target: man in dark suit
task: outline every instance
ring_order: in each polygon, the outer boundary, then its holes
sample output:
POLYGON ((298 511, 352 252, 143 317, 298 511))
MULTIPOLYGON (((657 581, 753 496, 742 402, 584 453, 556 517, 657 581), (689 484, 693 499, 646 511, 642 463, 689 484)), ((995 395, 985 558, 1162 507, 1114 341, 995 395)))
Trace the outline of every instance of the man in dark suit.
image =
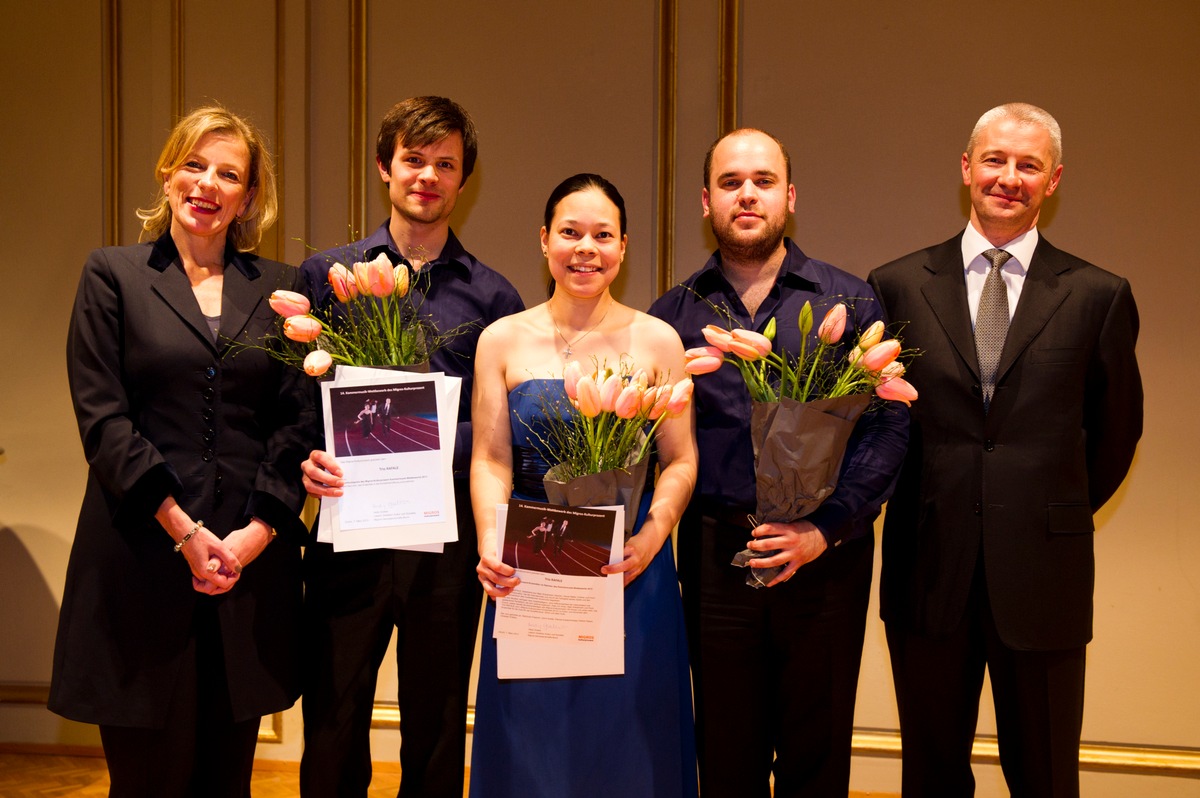
POLYGON ((1013 103, 987 111, 973 130, 961 166, 971 201, 970 223, 962 234, 874 270, 869 279, 891 322, 904 325, 905 344, 920 350, 907 375, 922 395, 912 407, 910 449, 885 517, 881 601, 896 688, 903 745, 903 793, 907 796, 970 796, 974 789, 970 758, 985 665, 992 681, 1002 769, 1013 796, 1077 796, 1086 645, 1092 637, 1093 514, 1111 497, 1127 474, 1142 427, 1142 388, 1134 353, 1139 319, 1128 281, 1052 247, 1036 227, 1042 203, 1056 190, 1062 175, 1060 126, 1036 106, 1013 103))

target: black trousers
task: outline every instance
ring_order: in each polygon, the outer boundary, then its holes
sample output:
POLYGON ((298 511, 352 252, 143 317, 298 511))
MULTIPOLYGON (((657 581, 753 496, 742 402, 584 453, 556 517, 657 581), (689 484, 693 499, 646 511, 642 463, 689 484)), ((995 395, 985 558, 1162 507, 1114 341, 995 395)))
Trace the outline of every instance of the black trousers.
POLYGON ((750 531, 689 511, 680 527, 680 571, 694 682, 701 792, 704 798, 766 798, 771 795, 769 780, 774 773, 774 796, 836 796, 842 798, 848 793, 854 708, 872 574, 874 538, 857 539, 830 549, 778 587, 755 589, 745 584, 745 570, 729 564, 750 538, 750 531))
POLYGON ((334 553, 329 544, 310 544, 305 555, 305 662, 303 708, 305 745, 300 768, 301 794, 307 798, 353 798, 366 795, 371 778, 370 724, 379 668, 395 629, 401 740, 401 798, 461 798, 464 772, 468 688, 476 633, 482 606, 482 589, 474 570, 479 555, 466 480, 455 480, 459 542, 446 544, 442 554, 384 550, 334 553))
POLYGON ((109 773, 111 798, 248 798, 260 718, 237 722, 233 720, 222 645, 215 604, 210 599, 199 600, 194 618, 195 632, 189 644, 193 650, 172 701, 163 729, 134 728, 100 725, 100 733, 109 773))
POLYGON ((970 602, 961 625, 951 636, 937 638, 910 633, 898 623, 885 625, 897 697, 903 748, 902 794, 908 798, 972 796, 975 784, 970 762, 985 666, 991 679, 1001 765, 1010 793, 1015 798, 1077 798, 1079 794, 1078 764, 1083 711, 1086 647, 1049 651, 1019 651, 1006 646, 997 632, 988 597, 982 560, 973 580, 970 602))

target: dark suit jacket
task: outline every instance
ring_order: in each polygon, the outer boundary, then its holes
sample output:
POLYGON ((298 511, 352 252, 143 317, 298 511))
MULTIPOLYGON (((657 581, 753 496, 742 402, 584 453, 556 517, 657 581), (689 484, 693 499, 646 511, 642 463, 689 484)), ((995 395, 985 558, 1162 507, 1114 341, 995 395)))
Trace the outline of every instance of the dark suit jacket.
POLYGON ((1032 259, 1000 360, 995 395, 985 418, 962 263, 960 237, 909 255, 875 270, 869 278, 890 323, 902 327, 905 346, 920 350, 907 375, 921 395, 913 404, 909 451, 884 521, 881 604, 884 621, 921 634, 948 635, 962 619, 978 558, 983 557, 988 595, 1000 637, 1014 649, 1049 650, 1085 645, 1092 637, 1093 513, 1110 498, 1126 475, 1142 428, 1142 389, 1134 351, 1139 321, 1128 281, 1057 249, 1041 237, 1032 259))
POLYGON ((261 343, 275 321, 267 300, 275 288, 292 288, 298 272, 284 265, 228 250, 219 340, 215 345, 168 235, 153 243, 93 251, 82 273, 68 335, 68 376, 89 472, 67 574, 55 653, 49 709, 70 718, 96 724, 160 727, 190 643, 196 601, 216 602, 233 711, 238 721, 291 706, 298 694, 298 625, 301 597, 300 546, 307 532, 297 515, 304 498, 298 465, 312 447, 312 390, 299 370, 284 366, 259 349, 234 346, 229 339, 249 344, 261 343), (222 538, 254 515, 275 527, 280 535, 247 567, 236 588, 221 597, 205 597, 193 590, 187 564, 153 514, 169 494, 189 513, 222 538))

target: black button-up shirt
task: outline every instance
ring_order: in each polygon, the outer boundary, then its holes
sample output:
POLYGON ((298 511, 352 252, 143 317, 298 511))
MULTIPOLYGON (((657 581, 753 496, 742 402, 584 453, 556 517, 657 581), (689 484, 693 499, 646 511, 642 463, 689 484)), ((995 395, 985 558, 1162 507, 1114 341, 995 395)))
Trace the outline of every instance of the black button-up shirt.
MULTIPOLYGON (((847 326, 842 345, 831 355, 842 358, 861 332, 884 316, 867 282, 823 262, 808 258, 791 239, 785 239, 787 252, 778 277, 753 319, 720 269, 721 255, 715 252, 704 267, 656 301, 648 312, 670 323, 680 334, 686 349, 706 345, 700 330, 709 323, 728 328, 729 321, 716 313, 708 303, 727 309, 735 325, 762 333, 772 316, 777 320, 774 348, 795 355, 800 351, 799 315, 804 302, 812 302, 814 321, 806 350, 812 352, 818 343, 816 333, 824 314, 840 300, 848 304, 847 326)), ((737 367, 727 363, 716 372, 695 377, 695 403, 700 458, 698 484, 691 502, 721 506, 736 511, 755 512, 756 494, 753 450, 750 431, 751 399, 737 367)), ((908 409, 899 403, 889 402, 864 414, 849 442, 836 490, 807 519, 819 527, 830 543, 872 534, 872 524, 890 493, 906 450, 908 435, 908 409)))

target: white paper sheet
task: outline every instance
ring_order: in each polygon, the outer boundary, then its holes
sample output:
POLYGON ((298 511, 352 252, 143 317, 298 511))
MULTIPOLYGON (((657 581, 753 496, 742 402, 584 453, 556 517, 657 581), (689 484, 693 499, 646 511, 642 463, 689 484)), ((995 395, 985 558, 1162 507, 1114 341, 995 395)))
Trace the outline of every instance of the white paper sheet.
POLYGON ((497 506, 498 557, 515 562, 522 582, 510 595, 497 601, 495 631, 499 679, 624 674, 624 622, 623 575, 580 575, 598 568, 600 548, 607 549, 607 564, 621 562, 624 545, 624 511, 623 507, 571 508, 513 500, 514 525, 509 526, 510 506, 497 506), (573 527, 560 551, 555 550, 556 539, 546 538, 536 554, 537 534, 530 536, 542 513, 551 517, 555 530, 565 518, 573 527), (597 517, 607 529, 602 547, 597 536, 597 517), (524 560, 530 567, 520 567, 524 560))
POLYGON ((347 482, 344 497, 322 499, 318 540, 333 543, 335 551, 388 548, 441 553, 444 542, 458 540, 453 482, 453 457, 461 379, 438 372, 425 374, 373 368, 339 366, 334 380, 322 384, 327 449, 337 456, 347 482), (384 424, 382 407, 376 407, 377 426, 367 436, 346 427, 345 403, 372 400, 381 403, 392 398, 392 417, 384 424), (335 424, 335 406, 331 393, 341 405, 341 424, 335 424), (426 412, 436 405, 436 423, 426 412), (410 413, 417 406, 424 412, 410 413), (368 452, 354 455, 355 450, 368 452))

